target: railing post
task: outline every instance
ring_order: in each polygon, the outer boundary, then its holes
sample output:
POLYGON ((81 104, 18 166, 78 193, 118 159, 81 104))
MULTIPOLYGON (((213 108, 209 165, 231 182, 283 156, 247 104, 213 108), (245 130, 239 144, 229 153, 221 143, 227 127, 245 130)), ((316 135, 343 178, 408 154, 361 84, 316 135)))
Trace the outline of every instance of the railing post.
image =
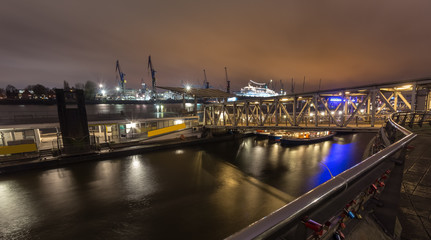
POLYGON ((415 122, 416 114, 417 113, 413 113, 409 123, 409 127, 412 128, 413 128, 414 122, 415 122))

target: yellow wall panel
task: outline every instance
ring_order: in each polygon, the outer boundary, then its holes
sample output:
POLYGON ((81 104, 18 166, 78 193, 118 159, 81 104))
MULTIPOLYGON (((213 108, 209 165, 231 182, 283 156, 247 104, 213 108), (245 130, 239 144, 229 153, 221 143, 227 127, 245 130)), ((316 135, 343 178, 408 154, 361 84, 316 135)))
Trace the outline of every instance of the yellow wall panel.
POLYGON ((34 144, 26 144, 7 146, 0 146, 0 155, 11 154, 18 153, 33 152, 38 151, 36 144, 32 143, 34 144))
POLYGON ((168 133, 170 132, 179 130, 187 128, 185 123, 182 124, 180 124, 168 127, 155 130, 151 131, 148 132, 148 137, 150 137, 162 134, 168 133))

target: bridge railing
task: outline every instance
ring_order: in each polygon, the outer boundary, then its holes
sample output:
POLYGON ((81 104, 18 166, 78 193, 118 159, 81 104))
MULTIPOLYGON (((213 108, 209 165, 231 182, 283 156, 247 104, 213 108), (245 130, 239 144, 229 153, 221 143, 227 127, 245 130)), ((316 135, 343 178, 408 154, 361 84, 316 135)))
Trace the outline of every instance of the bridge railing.
POLYGON ((331 239, 338 234, 345 224, 361 216, 361 210, 371 199, 375 199, 385 189, 385 182, 402 174, 398 171, 391 177, 391 172, 399 161, 403 161, 406 145, 417 136, 412 132, 413 128, 430 126, 431 114, 426 112, 413 112, 411 113, 393 113, 373 141, 371 155, 360 163, 336 176, 260 220, 227 238, 231 240, 242 239, 308 239, 312 238, 325 239, 331 239))

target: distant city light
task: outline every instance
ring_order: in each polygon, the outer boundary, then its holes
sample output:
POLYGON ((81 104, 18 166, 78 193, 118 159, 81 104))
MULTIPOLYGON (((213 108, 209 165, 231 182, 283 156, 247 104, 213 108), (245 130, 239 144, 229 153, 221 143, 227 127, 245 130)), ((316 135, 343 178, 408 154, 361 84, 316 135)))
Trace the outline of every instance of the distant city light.
POLYGON ((103 88, 103 84, 99 84, 99 88, 103 88))
POLYGON ((190 91, 191 90, 191 86, 187 85, 186 87, 186 91, 190 91))
POLYGON ((116 91, 120 91, 120 88, 118 87, 116 87, 116 91))

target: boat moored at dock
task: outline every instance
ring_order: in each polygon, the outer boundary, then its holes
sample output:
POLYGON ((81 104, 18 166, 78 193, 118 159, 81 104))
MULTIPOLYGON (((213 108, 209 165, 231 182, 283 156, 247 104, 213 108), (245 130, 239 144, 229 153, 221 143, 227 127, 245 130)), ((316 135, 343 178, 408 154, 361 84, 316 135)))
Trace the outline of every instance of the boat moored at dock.
POLYGON ((280 141, 280 139, 287 133, 283 132, 272 132, 268 135, 268 139, 271 141, 280 141))
POLYGON ((336 133, 337 132, 327 131, 309 131, 305 132, 291 132, 283 136, 280 140, 281 145, 290 146, 308 144, 321 142, 325 141, 330 140, 333 138, 336 133))
POLYGON ((258 130, 260 129, 257 130, 254 132, 256 136, 256 137, 264 139, 268 138, 268 137, 270 134, 270 132, 265 130, 258 130))

